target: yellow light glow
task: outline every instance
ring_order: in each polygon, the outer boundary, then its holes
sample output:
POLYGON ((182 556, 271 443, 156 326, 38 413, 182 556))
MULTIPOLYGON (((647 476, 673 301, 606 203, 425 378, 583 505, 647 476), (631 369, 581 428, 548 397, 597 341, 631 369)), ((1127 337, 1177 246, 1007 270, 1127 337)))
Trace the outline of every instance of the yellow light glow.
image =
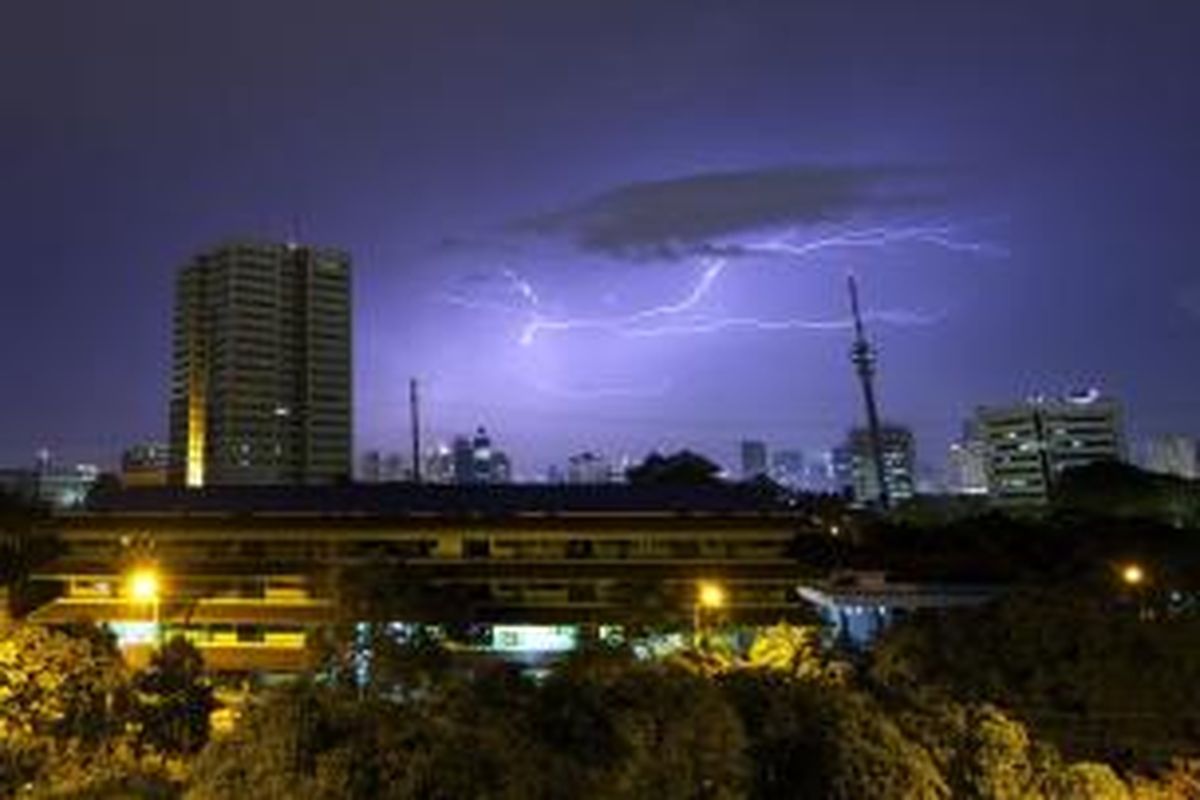
POLYGON ((147 603, 155 602, 159 599, 161 587, 159 577, 156 571, 150 568, 142 568, 131 573, 127 580, 127 592, 129 597, 136 602, 147 603))
POLYGON ((699 584, 698 601, 702 607, 712 609, 724 607, 726 601, 725 592, 723 588, 718 584, 706 581, 699 584))
POLYGON ((1143 569, 1140 565, 1134 564, 1129 564, 1124 567, 1121 572, 1122 580, 1128 585, 1134 586, 1139 585, 1145 580, 1145 574, 1143 569))

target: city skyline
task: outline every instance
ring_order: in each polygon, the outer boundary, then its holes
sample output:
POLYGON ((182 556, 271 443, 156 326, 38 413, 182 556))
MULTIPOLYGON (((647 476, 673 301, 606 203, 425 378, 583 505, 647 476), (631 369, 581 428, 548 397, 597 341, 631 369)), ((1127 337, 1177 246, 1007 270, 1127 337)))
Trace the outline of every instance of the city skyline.
POLYGON ((44 445, 67 460, 112 463, 130 443, 166 437, 171 287, 176 269, 195 253, 240 234, 346 248, 355 258, 355 449, 407 450, 407 379, 422 379, 428 430, 446 438, 483 424, 503 439, 521 471, 591 449, 611 454, 689 447, 732 464, 742 438, 809 450, 831 446, 862 421, 846 328, 845 274, 859 276, 871 339, 878 346, 881 416, 914 429, 920 461, 937 461, 976 406, 1098 385, 1124 405, 1132 437, 1200 430, 1195 379, 1180 369, 1200 322, 1188 231, 1198 112, 1182 89, 1200 59, 1187 42, 1195 11, 1170 3, 1148 18, 1125 2, 1029 10, 945 6, 935 25, 879 3, 870 12, 765 4, 752 14, 716 5, 492 8, 465 2, 458 12, 360 8, 334 16, 313 5, 216 6, 187 14, 134 3, 123 10, 76 9, 80 25, 58 34, 54 11, 26 5, 10 28, 3 85, 14 101, 0 143, 23 156, 1 193, 14 285, 0 305, 0 331, 11 344, 1 413, 0 463, 26 463, 44 445), (275 64, 264 33, 316 54, 302 62, 275 64))

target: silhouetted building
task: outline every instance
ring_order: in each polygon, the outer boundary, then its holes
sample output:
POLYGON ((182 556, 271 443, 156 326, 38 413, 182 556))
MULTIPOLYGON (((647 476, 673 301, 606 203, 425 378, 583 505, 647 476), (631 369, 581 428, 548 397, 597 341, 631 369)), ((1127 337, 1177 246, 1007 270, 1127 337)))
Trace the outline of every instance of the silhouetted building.
POLYGON ((1035 505, 1047 503, 1056 480, 1067 469, 1105 460, 1123 460, 1124 442, 1119 405, 1093 390, 1059 399, 1035 398, 1013 406, 979 408, 976 417, 978 427, 987 444, 989 494, 993 502, 1002 505, 1035 505))
POLYGON ((248 484, 322 484, 349 477, 352 471, 350 257, 338 250, 275 243, 235 242, 199 254, 178 273, 174 330, 174 367, 170 409, 170 482, 190 486, 248 484))
POLYGON ((404 458, 396 453, 386 453, 376 450, 366 451, 362 457, 359 477, 362 482, 369 483, 382 483, 402 481, 410 479, 411 473, 407 467, 404 458))
POLYGON ((609 461, 601 455, 590 451, 586 451, 570 457, 567 466, 566 481, 571 484, 606 484, 614 481, 614 470, 609 461))
POLYGON ((1145 465, 1147 470, 1158 473, 1193 480, 1200 479, 1200 454, 1197 441, 1194 437, 1179 435, 1167 435, 1153 438, 1147 443, 1145 465))
POLYGON ((168 446, 160 442, 147 442, 132 446, 122 453, 120 480, 122 487, 132 487, 161 486, 167 483, 169 456, 168 446))
POLYGON ((741 457, 741 475, 743 480, 751 480, 768 474, 768 449, 766 443, 758 440, 743 440, 740 447, 741 457))
MULTIPOLYGON (((893 504, 912 498, 915 493, 915 454, 913 437, 910 430, 902 426, 885 424, 880 427, 879 433, 884 476, 889 498, 893 504)), ((847 438, 846 447, 851 460, 854 499, 857 505, 874 505, 880 496, 880 484, 874 462, 870 432, 865 428, 853 428, 847 438)))

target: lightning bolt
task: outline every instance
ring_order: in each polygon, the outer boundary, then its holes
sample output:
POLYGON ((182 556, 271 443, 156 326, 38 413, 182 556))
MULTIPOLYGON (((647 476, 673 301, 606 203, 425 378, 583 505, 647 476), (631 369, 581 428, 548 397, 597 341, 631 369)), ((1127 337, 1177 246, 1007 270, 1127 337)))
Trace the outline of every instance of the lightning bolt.
MULTIPOLYGON (((828 250, 855 248, 884 249, 905 244, 918 244, 953 252, 982 256, 1002 257, 1008 254, 1006 249, 990 243, 959 239, 956 229, 946 224, 893 228, 879 227, 844 231, 814 239, 797 242, 795 230, 771 239, 715 245, 705 248, 704 269, 680 299, 622 315, 591 317, 552 317, 543 313, 539 295, 529 281, 509 268, 501 272, 511 291, 523 301, 521 306, 454 295, 444 296, 447 301, 466 308, 521 316, 527 319, 518 337, 520 345, 531 346, 541 334, 594 330, 632 337, 649 337, 713 333, 731 330, 774 332, 794 330, 825 331, 847 329, 851 324, 849 319, 812 320, 808 319, 762 319, 755 317, 713 317, 696 312, 734 258, 771 257, 784 259, 799 266, 805 264, 809 257, 828 250)), ((937 318, 903 311, 877 311, 866 316, 880 323, 905 326, 934 324, 937 318)))

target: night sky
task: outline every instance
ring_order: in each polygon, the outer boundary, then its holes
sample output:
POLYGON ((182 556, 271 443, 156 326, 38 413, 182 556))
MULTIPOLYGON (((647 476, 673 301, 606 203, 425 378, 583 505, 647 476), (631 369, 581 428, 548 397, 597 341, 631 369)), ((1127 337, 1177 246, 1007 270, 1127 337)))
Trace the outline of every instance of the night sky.
POLYGON ((232 236, 296 239, 348 248, 355 260, 356 447, 405 448, 407 377, 419 375, 426 387, 428 434, 443 438, 485 423, 524 475, 585 448, 615 455, 689 446, 729 462, 745 436, 809 450, 831 446, 862 414, 847 350, 845 275, 857 274, 881 357, 879 388, 884 416, 915 428, 921 462, 940 467, 946 445, 975 405, 1096 385, 1124 401, 1132 434, 1200 433, 1200 280, 1195 199, 1200 171, 1200 3, 1183 0, 1108 2, 495 2, 134 1, 9 0, 0 29, 0 227, 5 279, 0 298, 0 464, 26 463, 44 445, 66 458, 112 463, 126 444, 165 436, 173 275, 190 254, 232 236))

